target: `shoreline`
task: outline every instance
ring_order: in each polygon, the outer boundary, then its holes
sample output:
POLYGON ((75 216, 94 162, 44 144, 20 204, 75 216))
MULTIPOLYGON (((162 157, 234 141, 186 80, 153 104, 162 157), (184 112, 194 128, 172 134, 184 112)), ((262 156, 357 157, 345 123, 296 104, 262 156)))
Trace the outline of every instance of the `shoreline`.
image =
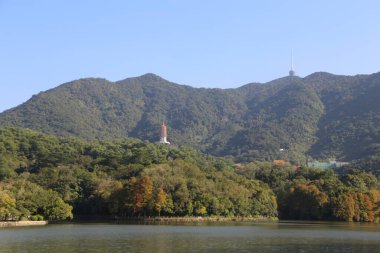
POLYGON ((192 222, 190 223, 199 222, 252 222, 261 222, 278 221, 278 219, 274 217, 220 217, 216 216, 218 217, 146 217, 141 219, 142 221, 149 222, 192 222))
MULTIPOLYGON (((156 217, 155 216, 149 217, 92 217, 85 217, 75 217, 71 222, 95 222, 99 221, 110 222, 122 223, 126 222, 145 223, 156 223, 154 222, 162 223, 160 222, 167 223, 200 223, 213 222, 217 223, 230 222, 276 222, 280 220, 276 217, 265 217, 261 216, 249 217, 234 217, 214 216, 206 217, 198 216, 200 217, 194 216, 172 217, 168 216, 156 217)), ((53 223, 60 223, 59 221, 57 222, 56 221, 53 223)))
POLYGON ((33 226, 43 226, 48 225, 48 221, 1 221, 0 224, 0 228, 18 227, 33 226))

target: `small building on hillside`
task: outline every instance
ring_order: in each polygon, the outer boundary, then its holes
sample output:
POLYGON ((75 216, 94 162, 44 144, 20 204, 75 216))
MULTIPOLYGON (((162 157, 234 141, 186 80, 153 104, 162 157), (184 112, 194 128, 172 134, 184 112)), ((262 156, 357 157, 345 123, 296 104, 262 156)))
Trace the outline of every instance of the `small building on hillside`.
POLYGON ((281 165, 285 165, 287 162, 284 160, 273 160, 273 164, 281 166, 281 165))
POLYGON ((344 162, 332 161, 326 162, 312 161, 307 163, 308 167, 313 168, 317 168, 325 170, 330 169, 341 168, 341 167, 349 165, 349 163, 348 162, 344 162))

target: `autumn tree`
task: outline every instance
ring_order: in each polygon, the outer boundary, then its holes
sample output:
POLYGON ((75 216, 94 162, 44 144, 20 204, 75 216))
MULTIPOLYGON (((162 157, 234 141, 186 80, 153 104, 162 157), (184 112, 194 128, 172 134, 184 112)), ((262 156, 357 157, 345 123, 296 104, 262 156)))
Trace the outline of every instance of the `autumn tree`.
POLYGON ((353 193, 354 198, 355 200, 354 217, 354 221, 360 221, 369 222, 374 220, 374 205, 370 197, 366 194, 358 192, 359 193, 353 193))
POLYGON ((167 197, 167 195, 161 186, 157 190, 154 204, 154 208, 157 213, 160 218, 161 209, 162 210, 166 203, 167 197))
POLYGON ((339 220, 346 221, 353 221, 353 219, 355 212, 355 200, 352 194, 342 194, 332 200, 332 213, 335 218, 339 220))
POLYGON ((144 176, 135 184, 134 197, 134 212, 135 214, 139 214, 144 213, 145 216, 147 209, 150 209, 151 199, 152 201, 153 187, 153 183, 149 176, 144 176))
POLYGON ((379 190, 374 189, 369 192, 369 196, 371 197, 372 201, 374 204, 374 209, 373 207, 374 215, 374 221, 378 222, 380 219, 380 190, 379 190))
POLYGON ((324 193, 319 190, 315 185, 309 185, 301 184, 294 187, 290 188, 288 193, 286 197, 285 206, 282 207, 282 213, 284 218, 291 219, 321 219, 324 213, 326 204, 328 203, 328 196, 324 193))

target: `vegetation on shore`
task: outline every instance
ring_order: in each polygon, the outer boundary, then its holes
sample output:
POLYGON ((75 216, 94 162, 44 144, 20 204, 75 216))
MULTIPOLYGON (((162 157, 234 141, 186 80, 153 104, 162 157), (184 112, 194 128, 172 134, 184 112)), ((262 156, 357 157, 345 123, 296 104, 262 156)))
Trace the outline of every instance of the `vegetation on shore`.
MULTIPOLYGON (((27 216, 31 214, 41 214, 48 218, 57 219, 71 218, 71 213, 62 211, 60 204, 72 206, 74 215, 112 215, 120 217, 132 217, 157 215, 184 216, 188 215, 201 216, 213 215, 234 216, 250 216, 259 215, 273 217, 277 217, 277 205, 275 195, 266 184, 258 180, 251 180, 234 172, 232 164, 224 160, 204 156, 191 149, 183 148, 172 148, 166 145, 156 145, 134 139, 122 140, 110 143, 96 142, 85 142, 75 139, 58 138, 29 130, 11 129, 1 129, 0 134, 0 173, 2 192, 13 205, 3 212, 16 216, 27 216), (51 205, 60 211, 60 216, 46 210, 38 204, 43 202, 44 194, 53 194, 58 199, 51 205), (31 195, 29 202, 22 201, 26 191, 31 195), (25 190, 25 186, 31 188, 40 192, 25 190)), ((3 219, 8 217, 3 215, 3 219)))
POLYGON ((380 187, 378 179, 370 173, 354 169, 347 169, 344 174, 338 174, 331 170, 324 170, 308 168, 295 168, 289 165, 281 166, 274 165, 270 163, 262 163, 258 162, 240 166, 238 172, 249 178, 262 181, 268 184, 275 193, 277 198, 279 215, 279 219, 302 220, 330 220, 353 221, 363 221, 368 222, 379 221, 380 215, 380 187))
POLYGON ((222 216, 218 215, 220 216, 176 216, 144 217, 141 220, 145 223, 153 222, 153 223, 157 222, 162 223, 186 223, 209 222, 261 222, 278 221, 278 217, 256 216, 247 217, 243 216, 222 216))
POLYGON ((112 216, 122 218, 156 216, 169 216, 174 217, 193 216, 210 217, 214 216, 235 217, 266 217, 290 219, 319 219, 369 221, 379 220, 380 202, 378 179, 371 174, 360 171, 350 171, 346 174, 339 175, 330 170, 326 171, 304 168, 296 168, 289 165, 277 166, 270 163, 253 163, 237 166, 230 161, 203 155, 192 149, 183 147, 177 148, 165 145, 153 144, 135 139, 127 139, 110 142, 94 141, 90 142, 72 138, 62 138, 44 134, 28 129, 0 129, 0 219, 26 219, 40 215, 47 219, 58 220, 69 219, 76 215, 94 215, 112 216))

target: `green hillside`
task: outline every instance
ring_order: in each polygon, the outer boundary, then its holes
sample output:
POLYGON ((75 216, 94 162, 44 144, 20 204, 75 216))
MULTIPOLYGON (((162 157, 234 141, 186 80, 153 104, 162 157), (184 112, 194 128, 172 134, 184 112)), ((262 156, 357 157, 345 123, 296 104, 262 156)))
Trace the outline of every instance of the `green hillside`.
POLYGON ((304 163, 307 158, 320 159, 335 159, 348 161, 378 154, 380 145, 380 74, 352 76, 339 76, 320 72, 303 78, 295 77, 285 77, 263 84, 256 83, 248 84, 236 89, 207 89, 175 84, 153 74, 149 74, 116 82, 92 78, 73 81, 34 96, 23 104, 0 114, 0 126, 14 126, 32 129, 62 136, 75 136, 91 140, 108 140, 129 137, 133 137, 154 142, 159 141, 160 125, 164 118, 168 123, 169 140, 176 145, 187 145, 213 155, 231 157, 240 162, 259 160, 285 159, 295 162, 304 163))

